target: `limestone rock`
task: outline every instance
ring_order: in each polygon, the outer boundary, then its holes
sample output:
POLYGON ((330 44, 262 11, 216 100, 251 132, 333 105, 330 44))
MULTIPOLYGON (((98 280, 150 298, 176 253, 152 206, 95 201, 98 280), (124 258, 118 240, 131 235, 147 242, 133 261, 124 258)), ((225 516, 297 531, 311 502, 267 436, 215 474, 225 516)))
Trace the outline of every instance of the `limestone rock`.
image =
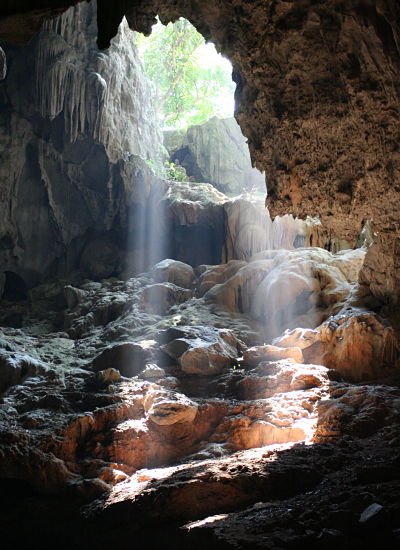
POLYGON ((345 277, 348 282, 353 283, 357 283, 359 278, 359 274, 362 268, 365 258, 367 252, 365 248, 358 248, 351 250, 342 250, 336 253, 332 262, 335 267, 339 268, 345 277))
POLYGON ((43 372, 48 368, 42 362, 35 359, 26 354, 8 352, 0 349, 0 393, 2 393, 12 386, 23 383, 27 379, 43 372))
MULTIPOLYGON (((245 400, 268 399, 272 397, 276 394, 301 390, 307 390, 313 388, 320 388, 328 385, 329 381, 327 376, 328 368, 318 365, 295 363, 291 358, 274 361, 261 361, 256 368, 247 372, 235 382, 235 390, 240 398, 245 400)), ((313 408, 311 399, 311 409, 313 408)))
POLYGON ((205 295, 206 302, 216 303, 219 307, 232 311, 247 313, 264 326, 266 337, 276 337, 286 328, 308 327, 314 328, 320 324, 326 314, 339 310, 351 295, 353 287, 342 271, 333 264, 337 261, 347 265, 350 281, 355 277, 355 272, 361 265, 360 259, 364 253, 344 255, 337 256, 319 248, 303 248, 292 250, 268 250, 255 255, 252 260, 226 280, 219 274, 215 280, 220 283, 213 286, 205 295))
POLYGON ((234 260, 230 260, 227 264, 223 264, 214 266, 208 266, 204 265, 196 267, 196 271, 199 275, 198 293, 201 297, 216 284, 223 283, 235 275, 237 271, 246 265, 246 261, 234 260))
POLYGON ((1 96, 7 98, 7 112, 2 115, 0 122, 2 209, 6 214, 0 219, 0 261, 2 268, 20 277, 27 287, 74 269, 86 270, 90 277, 100 278, 113 275, 119 271, 122 240, 116 237, 123 224, 127 228, 132 189, 145 188, 153 176, 141 168, 141 159, 154 158, 162 149, 162 140, 149 90, 134 42, 133 35, 124 21, 108 52, 99 52, 96 45, 97 31, 96 3, 79 3, 60 16, 46 21, 35 40, 25 48, 3 48, 9 60, 7 78, 0 82, 1 96))
POLYGON ((64 293, 68 308, 72 310, 75 306, 84 301, 87 296, 87 294, 84 290, 76 288, 70 285, 64 286, 64 293))
POLYGON ((143 290, 141 296, 144 307, 151 312, 159 315, 163 315, 173 306, 181 304, 189 300, 193 295, 192 291, 188 289, 180 287, 170 282, 158 283, 146 286, 143 290))
POLYGON ((188 175, 195 182, 208 182, 224 192, 240 193, 253 188, 264 191, 265 187, 264 176, 257 170, 252 168, 250 157, 247 144, 238 124, 234 118, 221 119, 214 117, 203 124, 189 127, 185 135, 180 131, 168 131, 164 133, 164 142, 169 152, 171 161, 179 164, 185 168, 188 175))
POLYGON ((260 252, 267 250, 284 249, 293 249, 305 244, 306 224, 303 220, 295 219, 289 215, 282 216, 272 221, 263 201, 250 196, 245 195, 233 199, 224 205, 226 215, 227 237, 226 235, 227 260, 235 259, 248 261, 256 256, 260 252))
POLYGON ((290 358, 297 363, 304 363, 303 353, 299 347, 286 347, 284 348, 271 345, 266 345, 264 346, 259 346, 253 347, 245 351, 243 355, 243 360, 245 364, 252 365, 256 365, 262 361, 273 361, 290 358))
POLYGON ((331 389, 330 396, 318 402, 318 423, 315 438, 319 441, 328 440, 344 434, 350 434, 363 438, 367 437, 377 432, 384 427, 392 424, 396 415, 395 404, 399 396, 398 388, 382 385, 365 385, 353 386, 339 385, 331 389))
POLYGON ((273 340, 273 345, 280 347, 297 347, 301 349, 307 348, 315 343, 319 338, 319 332, 316 330, 301 328, 297 328, 292 330, 288 330, 281 336, 273 340))
POLYGON ((144 402, 144 408, 151 421, 161 426, 166 425, 166 426, 178 423, 187 422, 193 422, 196 416, 198 408, 197 404, 183 395, 172 392, 167 392, 164 390, 155 390, 148 393, 144 402))
POLYGON ((362 524, 370 526, 374 525, 376 527, 380 520, 384 514, 384 507, 378 503, 374 503, 369 506, 361 513, 359 521, 362 524), (381 517, 379 520, 379 515, 381 517))
POLYGON ((217 329, 210 327, 179 327, 176 332, 175 336, 180 336, 172 339, 160 348, 177 361, 183 371, 188 374, 196 374, 205 376, 209 376, 222 372, 234 363, 237 359, 241 343, 231 331, 222 329, 217 329))
POLYGON ((120 371, 114 368, 106 368, 108 369, 101 370, 97 372, 89 378, 87 379, 86 383, 89 388, 103 389, 110 385, 121 381, 121 376, 120 371))
POLYGON ((151 349, 144 344, 127 342, 115 345, 106 349, 92 361, 92 369, 96 372, 102 371, 109 368, 118 369, 123 376, 130 377, 135 376, 142 371, 149 357, 150 357, 151 349))
POLYGON ((192 267, 179 261, 167 259, 160 262, 154 267, 152 272, 155 282, 169 282, 183 288, 190 288, 195 277, 194 272, 192 267))
POLYGON ((349 310, 332 318, 318 328, 324 352, 322 360, 325 365, 338 371, 348 380, 361 381, 381 377, 396 371, 396 362, 399 355, 399 344, 393 328, 384 323, 376 314, 349 310))
POLYGON ((155 364, 146 364, 146 365, 142 371, 139 375, 139 378, 146 380, 150 380, 163 378, 166 377, 166 373, 164 369, 160 367, 155 364))

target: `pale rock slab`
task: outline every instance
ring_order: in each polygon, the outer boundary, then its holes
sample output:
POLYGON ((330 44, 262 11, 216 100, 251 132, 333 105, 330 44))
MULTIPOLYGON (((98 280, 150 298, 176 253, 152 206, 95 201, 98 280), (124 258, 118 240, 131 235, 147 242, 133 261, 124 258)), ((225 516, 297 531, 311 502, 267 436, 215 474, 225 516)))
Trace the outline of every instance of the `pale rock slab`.
POLYGON ((170 259, 166 259, 156 264, 152 271, 152 274, 155 282, 159 283, 162 282, 167 282, 172 283, 179 287, 186 288, 186 289, 190 288, 195 277, 193 268, 189 265, 179 261, 170 259))
POLYGON ((153 390, 148 393, 144 401, 144 408, 149 419, 156 424, 163 426, 186 422, 193 422, 196 416, 198 409, 198 405, 193 401, 182 394, 174 392, 170 392, 163 390, 153 390))
POLYGON ((243 358, 244 363, 248 365, 256 365, 262 361, 274 361, 282 359, 291 359, 297 363, 303 363, 304 361, 302 350, 298 347, 286 347, 286 348, 270 345, 266 345, 264 346, 255 346, 245 351, 243 358))

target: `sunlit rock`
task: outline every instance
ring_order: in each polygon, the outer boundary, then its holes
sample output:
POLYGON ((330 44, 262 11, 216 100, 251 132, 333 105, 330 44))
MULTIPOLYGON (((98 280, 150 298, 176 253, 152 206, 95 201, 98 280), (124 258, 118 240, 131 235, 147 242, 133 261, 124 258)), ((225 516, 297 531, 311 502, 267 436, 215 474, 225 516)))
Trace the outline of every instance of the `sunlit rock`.
POLYGON ((260 191, 265 191, 265 178, 260 172, 252 167, 247 143, 235 119, 231 118, 222 119, 214 117, 202 124, 189 127, 186 133, 181 131, 165 131, 164 136, 164 142, 170 154, 170 161, 177 163, 184 167, 192 182, 209 182, 225 193, 241 193, 253 189, 260 191))
POLYGON ((101 389, 105 388, 111 384, 117 383, 121 381, 121 375, 120 370, 111 367, 94 373, 91 377, 86 380, 86 384, 88 388, 94 388, 101 389))
POLYGON ((299 427, 293 427, 277 426, 272 423, 263 421, 256 421, 247 426, 245 434, 241 431, 232 438, 232 442, 239 448, 251 448, 280 443, 300 441, 306 439, 306 434, 304 430, 299 427))
POLYGON ((289 215, 283 216, 272 221, 263 200, 256 199, 250 195, 244 195, 231 200, 225 204, 224 209, 226 213, 226 252, 227 260, 236 259, 248 261, 262 251, 280 249, 292 249, 304 245, 306 228, 305 222, 299 219, 295 219, 289 215))
POLYGON ((251 366, 256 365, 262 361, 274 361, 282 359, 292 359, 297 363, 304 363, 303 353, 299 347, 279 347, 271 345, 265 345, 263 346, 258 346, 247 349, 244 353, 243 358, 244 363, 251 366))
POLYGON ((345 379, 359 381, 382 377, 393 373, 396 369, 396 365, 399 355, 399 343, 392 327, 387 325, 380 317, 373 313, 361 312, 350 310, 330 319, 319 328, 320 338, 324 352, 322 359, 323 364, 340 372, 345 379))
POLYGON ((355 248, 357 249, 342 250, 336 253, 333 259, 332 264, 336 267, 342 272, 346 279, 350 283, 358 283, 359 274, 364 262, 366 254, 366 248, 355 248))
POLYGON ((296 363, 290 359, 283 359, 276 361, 261 361, 256 368, 246 372, 235 381, 234 390, 237 395, 242 399, 249 400, 270 398, 277 393, 281 393, 300 390, 305 390, 322 387, 328 383, 327 368, 319 365, 304 364, 296 363))
POLYGON ((330 395, 318 402, 318 424, 316 434, 316 440, 322 440, 337 437, 343 434, 349 434, 362 438, 367 437, 386 427, 387 434, 384 439, 390 440, 398 428, 398 412, 397 407, 400 397, 399 388, 382 385, 372 385, 344 386, 339 385, 332 388, 330 395))
POLYGON ((193 422, 196 416, 198 408, 197 404, 182 394, 172 392, 168 392, 164 390, 153 390, 148 393, 144 401, 144 408, 150 420, 159 425, 170 425, 185 422, 193 422))
POLYGON ((338 311, 352 294, 355 279, 362 262, 364 251, 355 253, 352 251, 337 255, 318 248, 303 248, 294 250, 269 250, 256 254, 251 261, 232 274, 230 278, 225 279, 218 269, 209 273, 207 281, 207 272, 201 276, 206 289, 215 279, 215 284, 205 294, 206 301, 228 310, 246 313, 263 326, 266 337, 276 337, 288 327, 292 328, 303 327, 314 328, 320 324, 327 314, 338 311))
POLYGON ((223 264, 212 266, 201 265, 196 268, 196 271, 199 275, 199 279, 198 292, 199 296, 202 296, 209 290, 217 284, 226 282, 229 279, 240 269, 245 266, 247 262, 238 260, 230 260, 227 264, 223 264))
POLYGON ((302 349, 309 347, 317 341, 319 337, 319 332, 315 330, 303 328, 298 328, 294 329, 285 331, 283 335, 278 337, 273 340, 273 344, 280 347, 298 347, 302 349))
POLYGON ((212 287, 205 295, 205 301, 215 303, 223 309, 245 313, 251 313, 252 309, 253 296, 255 291, 270 271, 271 269, 271 260, 261 260, 246 264, 242 267, 236 263, 234 270, 229 272, 230 277, 226 280, 212 287), (239 270, 235 269, 240 266, 239 270))
POLYGON ((151 380, 156 379, 163 378, 167 375, 164 369, 160 367, 155 364, 146 364, 146 365, 139 375, 139 378, 146 380, 151 380))
POLYGON ((355 309, 349 307, 337 315, 331 317, 324 323, 314 330, 304 329, 297 329, 285 332, 284 335, 274 340, 274 344, 282 346, 296 346, 301 348, 306 361, 314 361, 337 371, 347 380, 360 381, 387 376, 394 373, 399 355, 399 344, 393 328, 387 324, 376 314, 355 309))
POLYGON ((207 327, 180 327, 169 332, 172 338, 169 342, 162 346, 162 350, 173 359, 176 359, 182 370, 188 374, 196 374, 208 376, 222 372, 236 361, 242 344, 230 330, 207 327))
POLYGON ((160 262, 153 268, 152 273, 155 282, 169 282, 184 288, 190 288, 194 278, 195 277, 194 272, 192 267, 176 260, 167 259, 160 262))

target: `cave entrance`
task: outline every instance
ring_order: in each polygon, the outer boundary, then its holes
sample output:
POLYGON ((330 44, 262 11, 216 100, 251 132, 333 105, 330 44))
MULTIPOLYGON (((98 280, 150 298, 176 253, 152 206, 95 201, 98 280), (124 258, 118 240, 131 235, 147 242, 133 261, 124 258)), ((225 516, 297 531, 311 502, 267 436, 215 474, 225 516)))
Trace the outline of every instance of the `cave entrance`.
POLYGON ((154 186, 143 207, 131 207, 129 247, 136 273, 165 258, 182 261, 194 267, 200 264, 218 264, 230 258, 226 243, 226 215, 223 204, 230 198, 245 194, 256 195, 265 216, 264 203, 266 190, 264 175, 252 167, 247 141, 233 115, 235 85, 232 79, 232 66, 229 60, 218 53, 214 44, 205 42, 204 38, 188 20, 182 18, 165 26, 159 20, 148 38, 136 32, 135 40, 157 114, 158 125, 164 137, 158 153, 145 161, 153 173, 166 183, 166 192, 161 188, 163 184, 154 186))
POLYGON ((136 41, 145 72, 151 84, 158 113, 159 124, 163 131, 165 151, 160 151, 159 159, 151 159, 152 168, 161 176, 173 181, 181 182, 186 181, 201 183, 207 182, 228 196, 234 196, 244 192, 257 191, 265 197, 265 185, 264 176, 252 166, 247 142, 234 118, 234 99, 235 85, 232 79, 232 66, 229 60, 218 53, 214 44, 205 42, 204 38, 188 20, 182 18, 165 26, 159 21, 153 26, 151 35, 147 38, 140 34, 136 34, 136 41))

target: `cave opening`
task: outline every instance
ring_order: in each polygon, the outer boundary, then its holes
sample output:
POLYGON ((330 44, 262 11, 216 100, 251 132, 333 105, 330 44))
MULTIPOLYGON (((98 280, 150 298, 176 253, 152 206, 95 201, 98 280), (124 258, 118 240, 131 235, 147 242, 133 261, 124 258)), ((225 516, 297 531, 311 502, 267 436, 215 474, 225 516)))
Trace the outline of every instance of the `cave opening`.
MULTIPOLYGON (((378 42, 392 28, 393 14, 381 2, 379 19, 353 11, 341 2, 263 3, 235 2, 194 3, 182 1, 135 2, 122 21, 118 9, 127 2, 97 2, 82 2, 47 22, 28 46, 0 45, 7 61, 0 84, 0 132, 3 217, 0 226, 0 281, 9 300, 0 310, 0 455, 6 495, 16 493, 11 510, 5 502, 4 532, 40 548, 46 535, 69 547, 130 548, 134 539, 147 549, 164 547, 285 548, 367 547, 370 542, 398 547, 399 349, 395 328, 384 318, 381 297, 395 290, 396 259, 388 254, 398 250, 390 225, 395 218, 396 130, 391 100, 393 71, 386 72, 385 50, 396 55, 390 41, 378 42), (184 14, 227 52, 234 63, 238 117, 258 166, 264 166, 275 191, 266 200, 274 217, 232 177, 214 181, 191 148, 195 141, 209 142, 203 133, 185 131, 184 124, 161 123, 154 107, 161 102, 143 68, 130 27, 145 27, 157 9, 165 22, 184 14), (107 50, 97 50, 97 20, 103 23, 121 23, 107 50), (27 289, 17 273, 32 273, 39 286, 27 289), (44 239, 30 239, 31 227, 44 239), (35 150, 35 163, 27 156, 26 150, 35 150), (19 322, 3 322, 9 314, 19 322), (383 173, 391 155, 390 173, 383 173), (40 504, 31 515, 32 501, 40 504)), ((194 128, 209 124, 195 119, 194 128)))

